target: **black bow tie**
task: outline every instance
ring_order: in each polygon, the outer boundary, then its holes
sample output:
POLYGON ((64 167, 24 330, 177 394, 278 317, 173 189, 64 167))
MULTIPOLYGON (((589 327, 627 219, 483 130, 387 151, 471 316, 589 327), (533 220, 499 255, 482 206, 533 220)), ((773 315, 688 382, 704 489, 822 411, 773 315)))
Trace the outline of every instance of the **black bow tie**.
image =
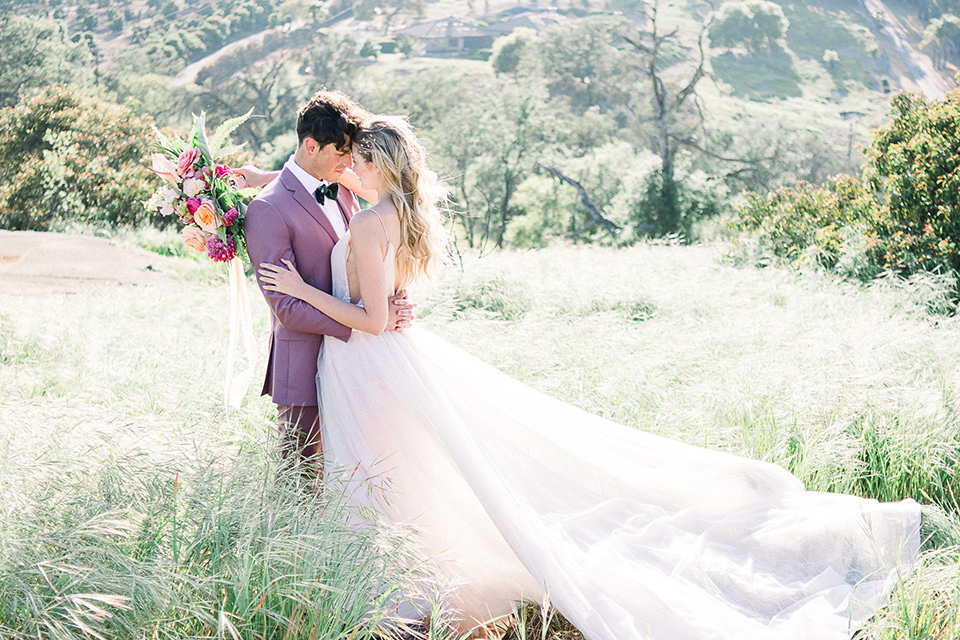
POLYGON ((325 197, 336 201, 338 193, 338 182, 325 185, 321 184, 315 191, 314 195, 318 203, 323 204, 325 197))

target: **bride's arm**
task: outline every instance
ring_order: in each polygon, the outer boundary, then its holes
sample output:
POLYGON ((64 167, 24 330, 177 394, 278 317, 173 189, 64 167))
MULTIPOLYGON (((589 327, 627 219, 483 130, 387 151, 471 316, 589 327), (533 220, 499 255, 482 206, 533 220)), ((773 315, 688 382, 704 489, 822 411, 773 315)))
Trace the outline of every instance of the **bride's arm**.
POLYGON ((244 179, 246 187, 259 187, 267 184, 279 175, 280 171, 270 171, 262 170, 252 165, 245 165, 232 171, 244 179))
POLYGON ((339 299, 305 283, 290 261, 282 260, 287 269, 268 263, 261 264, 259 272, 264 289, 283 293, 305 301, 336 321, 351 328, 377 335, 386 329, 388 318, 387 286, 383 269, 384 247, 380 243, 381 227, 373 212, 367 215, 360 213, 351 220, 351 251, 356 261, 361 298, 364 303, 362 307, 339 299))
MULTIPOLYGON (((348 167, 341 176, 339 182, 350 191, 372 204, 376 204, 378 200, 378 191, 363 188, 361 181, 355 172, 348 167)), ((265 171, 251 165, 245 165, 233 171, 243 177, 247 187, 259 187, 267 184, 279 175, 280 171, 265 171)))
POLYGON ((363 188, 360 178, 351 168, 347 168, 340 176, 339 183, 355 194, 361 197, 368 202, 372 204, 377 204, 379 197, 378 192, 374 189, 367 189, 363 188))

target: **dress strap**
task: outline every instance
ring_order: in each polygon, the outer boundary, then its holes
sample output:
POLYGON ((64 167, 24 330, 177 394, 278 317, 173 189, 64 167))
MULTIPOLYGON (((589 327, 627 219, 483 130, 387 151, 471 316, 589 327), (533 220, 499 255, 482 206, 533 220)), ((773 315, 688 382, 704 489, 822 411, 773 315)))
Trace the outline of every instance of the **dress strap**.
POLYGON ((372 211, 376 214, 383 230, 388 243, 389 245, 389 234, 388 234, 384 223, 381 216, 380 216, 379 212, 375 211, 372 211))

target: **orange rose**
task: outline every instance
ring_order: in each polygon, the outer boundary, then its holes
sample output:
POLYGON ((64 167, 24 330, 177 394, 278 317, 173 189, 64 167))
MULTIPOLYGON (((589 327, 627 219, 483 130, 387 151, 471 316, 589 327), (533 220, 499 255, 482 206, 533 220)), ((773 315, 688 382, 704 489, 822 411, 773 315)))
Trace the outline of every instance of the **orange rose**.
POLYGON ((164 154, 156 153, 151 155, 152 163, 151 169, 155 173, 162 179, 175 187, 178 183, 178 177, 176 174, 176 168, 164 154))
POLYGON ((185 243, 189 246, 197 250, 202 252, 206 251, 206 241, 210 234, 193 225, 187 225, 182 230, 182 235, 185 243))
POLYGON ((217 213, 211 201, 203 200, 199 208, 195 211, 193 215, 195 223, 202 229, 209 233, 213 233, 223 223, 220 217, 217 213))

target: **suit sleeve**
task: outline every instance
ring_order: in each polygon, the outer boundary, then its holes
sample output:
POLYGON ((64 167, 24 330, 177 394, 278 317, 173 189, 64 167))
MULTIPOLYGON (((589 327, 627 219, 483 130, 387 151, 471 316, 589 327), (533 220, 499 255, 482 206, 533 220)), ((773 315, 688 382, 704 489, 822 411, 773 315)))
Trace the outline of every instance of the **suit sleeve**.
MULTIPOLYGON (((270 263, 283 267, 281 259, 285 258, 296 265, 288 226, 273 206, 267 202, 255 199, 250 203, 245 216, 245 235, 247 250, 256 275, 260 263, 270 263)), ((265 290, 258 274, 257 283, 265 299, 284 328, 292 331, 332 336, 346 341, 351 333, 351 329, 337 322, 302 300, 277 292, 265 290)))

